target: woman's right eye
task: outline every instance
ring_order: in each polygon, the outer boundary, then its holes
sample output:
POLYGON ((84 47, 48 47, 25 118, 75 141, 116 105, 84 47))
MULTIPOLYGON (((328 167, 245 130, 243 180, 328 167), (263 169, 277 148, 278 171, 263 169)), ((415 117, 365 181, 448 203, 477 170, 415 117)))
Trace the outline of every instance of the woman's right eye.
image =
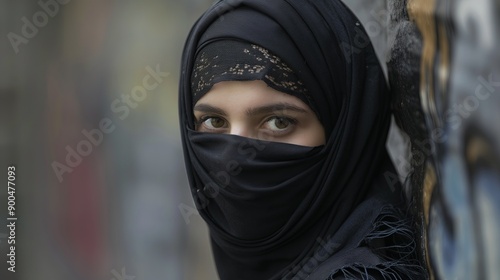
POLYGON ((215 130, 225 128, 227 127, 226 121, 223 119, 219 117, 207 117, 201 119, 198 124, 198 130, 215 130))

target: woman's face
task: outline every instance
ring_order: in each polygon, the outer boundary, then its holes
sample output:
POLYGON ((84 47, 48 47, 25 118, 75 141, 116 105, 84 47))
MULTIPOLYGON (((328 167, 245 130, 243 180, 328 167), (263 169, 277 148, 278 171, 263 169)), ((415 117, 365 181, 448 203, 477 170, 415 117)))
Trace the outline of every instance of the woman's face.
POLYGON ((325 143, 324 128, 313 111, 297 97, 278 91, 270 87, 264 81, 225 81, 217 83, 194 105, 194 113, 196 120, 196 130, 202 132, 232 134, 261 140, 287 143, 305 146, 318 146, 325 143))

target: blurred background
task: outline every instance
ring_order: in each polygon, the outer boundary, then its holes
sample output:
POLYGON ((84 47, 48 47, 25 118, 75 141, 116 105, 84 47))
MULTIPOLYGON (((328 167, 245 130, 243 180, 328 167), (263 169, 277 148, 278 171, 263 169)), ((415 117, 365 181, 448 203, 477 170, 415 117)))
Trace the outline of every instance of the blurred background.
MULTIPOLYGON (((50 0, 28 1, 0 0, 0 182, 4 187, 0 188, 0 280, 65 279, 99 280, 217 279, 210 251, 206 226, 196 211, 187 184, 178 129, 177 94, 181 54, 184 42, 193 23, 214 2, 207 0, 120 0, 50 0), (16 274, 8 271, 9 235, 7 206, 8 198, 7 185, 9 165, 16 167, 16 274)), ((495 0, 345 0, 359 18, 372 41, 393 94, 394 123, 388 146, 416 218, 417 242, 422 261, 427 264, 432 279, 497 279, 500 272, 500 112, 500 79, 499 26, 500 2, 495 0)))
POLYGON ((188 189, 179 137, 177 111, 177 91, 182 47, 192 24, 213 1, 205 0, 151 0, 143 1, 121 0, 60 0, 20 1, 0 0, 0 153, 2 182, 7 182, 7 166, 16 165, 16 273, 7 272, 7 228, 3 225, 7 217, 7 189, 1 191, 0 263, 0 279, 86 279, 128 280, 189 279, 217 279, 211 256, 205 225, 195 211, 188 189))

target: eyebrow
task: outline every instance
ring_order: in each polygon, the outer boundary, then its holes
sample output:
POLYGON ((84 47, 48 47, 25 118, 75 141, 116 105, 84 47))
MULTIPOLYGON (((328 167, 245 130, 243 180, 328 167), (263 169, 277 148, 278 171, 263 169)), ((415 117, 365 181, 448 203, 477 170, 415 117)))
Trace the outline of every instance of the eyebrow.
POLYGON ((198 104, 200 105, 196 105, 193 109, 195 111, 199 111, 205 113, 214 113, 218 114, 222 116, 227 116, 227 115, 224 110, 221 109, 207 104, 198 104))
MULTIPOLYGON (((278 103, 254 108, 250 108, 246 110, 246 115, 250 116, 255 115, 264 114, 276 111, 281 111, 285 110, 292 111, 300 113, 308 113, 308 111, 302 108, 289 103, 285 103, 281 102, 283 103, 278 103)), ((206 104, 197 104, 193 109, 194 111, 198 111, 206 113, 213 113, 218 114, 222 116, 227 116, 226 112, 219 108, 206 104)))
POLYGON ((275 103, 277 104, 272 104, 260 107, 252 108, 247 109, 246 112, 247 115, 255 115, 264 114, 276 111, 284 111, 284 110, 297 112, 300 113, 307 113, 308 111, 304 109, 289 103, 275 103))

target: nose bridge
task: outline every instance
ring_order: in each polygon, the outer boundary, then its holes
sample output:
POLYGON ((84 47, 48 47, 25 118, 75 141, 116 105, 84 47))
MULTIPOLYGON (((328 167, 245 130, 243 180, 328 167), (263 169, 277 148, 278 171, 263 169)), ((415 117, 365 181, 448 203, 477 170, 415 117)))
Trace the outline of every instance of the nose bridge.
POLYGON ((233 135, 236 135, 244 137, 252 137, 252 132, 248 125, 247 125, 243 122, 237 121, 235 121, 230 124, 230 129, 229 133, 233 135))

